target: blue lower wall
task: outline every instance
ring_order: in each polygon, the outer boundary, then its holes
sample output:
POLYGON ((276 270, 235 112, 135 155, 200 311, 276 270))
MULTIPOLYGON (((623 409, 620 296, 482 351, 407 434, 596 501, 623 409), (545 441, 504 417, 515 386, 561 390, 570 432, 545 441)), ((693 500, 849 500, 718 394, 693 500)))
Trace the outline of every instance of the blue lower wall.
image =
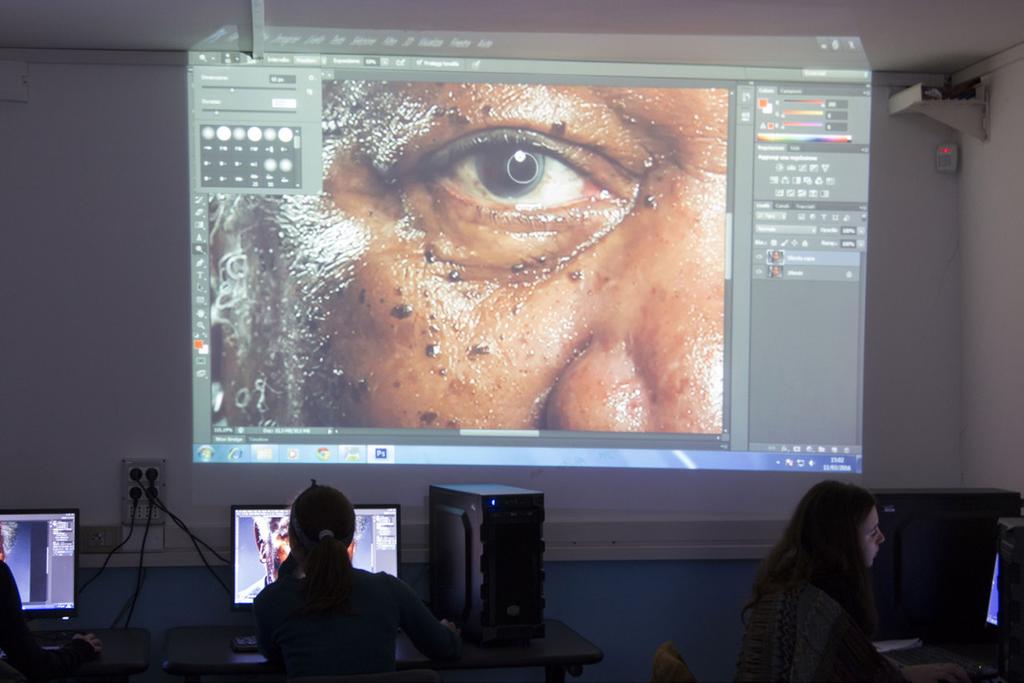
MULTIPOLYGON (((546 617, 562 620, 603 649, 604 662, 585 669, 579 681, 590 682, 648 681, 652 653, 662 641, 673 639, 700 682, 731 680, 742 631, 739 611, 750 592, 756 561, 697 561, 591 562, 554 562, 546 564, 546 617)), ((250 614, 231 612, 226 592, 204 568, 147 568, 144 584, 130 625, 148 629, 152 636, 150 669, 138 681, 175 681, 160 670, 165 632, 175 626, 199 624, 250 624, 250 614)), ((52 626, 62 628, 109 628, 135 587, 135 569, 108 569, 81 595, 79 618, 52 626)), ((541 670, 518 670, 445 672, 445 681, 543 681, 541 670)), ((403 565, 402 576, 425 598, 428 590, 427 566, 422 564, 403 565)), ((88 579, 96 570, 84 569, 82 580, 88 579)), ((218 574, 227 581, 227 569, 217 568, 218 574)))

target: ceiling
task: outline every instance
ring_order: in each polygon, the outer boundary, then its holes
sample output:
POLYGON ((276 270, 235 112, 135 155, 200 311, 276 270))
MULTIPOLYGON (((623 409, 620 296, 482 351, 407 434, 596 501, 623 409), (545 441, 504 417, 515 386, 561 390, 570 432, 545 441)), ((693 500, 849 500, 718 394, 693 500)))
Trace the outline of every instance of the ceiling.
MULTIPOLYGON (((873 70, 950 74, 1016 45, 1024 44, 1024 0, 263 0, 267 25, 420 30, 632 33, 731 35, 859 35, 873 70)), ((0 48, 143 50, 186 50, 225 26, 240 26, 240 50, 251 50, 251 0, 0 0, 0 48)))

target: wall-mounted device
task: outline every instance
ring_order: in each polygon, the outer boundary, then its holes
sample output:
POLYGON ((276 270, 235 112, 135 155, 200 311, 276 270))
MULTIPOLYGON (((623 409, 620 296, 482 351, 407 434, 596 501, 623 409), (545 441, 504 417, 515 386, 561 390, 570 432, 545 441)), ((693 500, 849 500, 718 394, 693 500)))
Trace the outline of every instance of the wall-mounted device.
POLYGON ((941 173, 954 173, 958 170, 959 158, 959 147, 957 143, 943 143, 936 146, 935 160, 936 170, 941 173))

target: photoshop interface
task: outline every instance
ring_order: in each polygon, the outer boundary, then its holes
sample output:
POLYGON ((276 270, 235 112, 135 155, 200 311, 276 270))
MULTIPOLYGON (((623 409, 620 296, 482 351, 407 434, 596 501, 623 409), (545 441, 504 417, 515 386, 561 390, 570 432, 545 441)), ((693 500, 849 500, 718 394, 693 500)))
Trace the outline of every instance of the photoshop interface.
MULTIPOLYGON (((446 57, 391 54, 267 54, 261 62, 239 54, 209 51, 190 54, 189 74, 192 208, 192 349, 195 462, 476 463, 533 462, 692 467, 853 471, 860 470, 864 279, 867 246, 870 72, 861 70, 753 68, 446 57), (393 82, 417 84, 541 84, 633 87, 724 93, 728 128, 725 206, 722 371, 719 413, 702 428, 673 433, 590 432, 552 429, 444 429, 423 417, 423 429, 332 423, 302 424, 224 418, 228 402, 260 406, 281 389, 258 377, 242 391, 225 392, 221 379, 226 363, 215 354, 224 274, 252 268, 255 264, 218 254, 214 223, 225 198, 244 196, 316 197, 325 191, 325 161, 335 149, 325 101, 334 84, 371 84, 393 82), (564 448, 603 449, 595 461, 559 452, 564 448)), ((388 123, 399 137, 416 113, 398 111, 388 123)), ((392 317, 408 315, 395 307, 392 317)))
POLYGON ((3 558, 12 571, 21 596, 23 610, 42 612, 75 608, 76 516, 74 512, 57 512, 0 512, 0 539, 3 543, 3 558))
POLYGON ((397 577, 399 560, 399 521, 397 508, 362 508, 356 507, 356 517, 355 549, 353 556, 353 566, 371 572, 385 572, 397 577))
MULTIPOLYGON (((278 571, 290 552, 289 520, 290 510, 287 506, 239 506, 232 509, 233 566, 232 571, 234 605, 239 606, 248 605, 265 586, 278 578, 278 571)), ((357 506, 355 507, 356 521, 354 540, 353 567, 370 572, 385 572, 398 577, 400 535, 398 506, 357 506)))

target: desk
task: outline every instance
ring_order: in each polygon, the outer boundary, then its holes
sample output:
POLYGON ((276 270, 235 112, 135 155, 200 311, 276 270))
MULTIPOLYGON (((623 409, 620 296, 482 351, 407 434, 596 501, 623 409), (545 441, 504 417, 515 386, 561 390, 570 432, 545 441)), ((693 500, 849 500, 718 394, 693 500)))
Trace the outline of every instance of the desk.
MULTIPOLYGON (((546 638, 532 640, 525 644, 510 644, 482 646, 464 642, 462 658, 454 661, 431 661, 415 648, 404 633, 400 633, 396 645, 396 664, 398 669, 429 668, 438 670, 543 667, 547 683, 564 683, 566 671, 577 676, 585 665, 601 662, 603 651, 560 621, 546 620, 546 638)), ((282 673, 280 668, 271 665, 259 653, 235 653, 230 648, 231 639, 235 636, 253 632, 252 628, 237 626, 195 626, 169 629, 166 638, 166 656, 162 667, 167 673, 184 677, 187 683, 198 683, 203 676, 226 675, 237 676, 282 673)))
POLYGON ((75 680, 81 679, 88 680, 127 680, 129 676, 147 671, 149 663, 149 632, 142 628, 121 629, 77 630, 83 633, 93 632, 103 643, 103 653, 99 659, 82 664, 70 677, 75 680))

